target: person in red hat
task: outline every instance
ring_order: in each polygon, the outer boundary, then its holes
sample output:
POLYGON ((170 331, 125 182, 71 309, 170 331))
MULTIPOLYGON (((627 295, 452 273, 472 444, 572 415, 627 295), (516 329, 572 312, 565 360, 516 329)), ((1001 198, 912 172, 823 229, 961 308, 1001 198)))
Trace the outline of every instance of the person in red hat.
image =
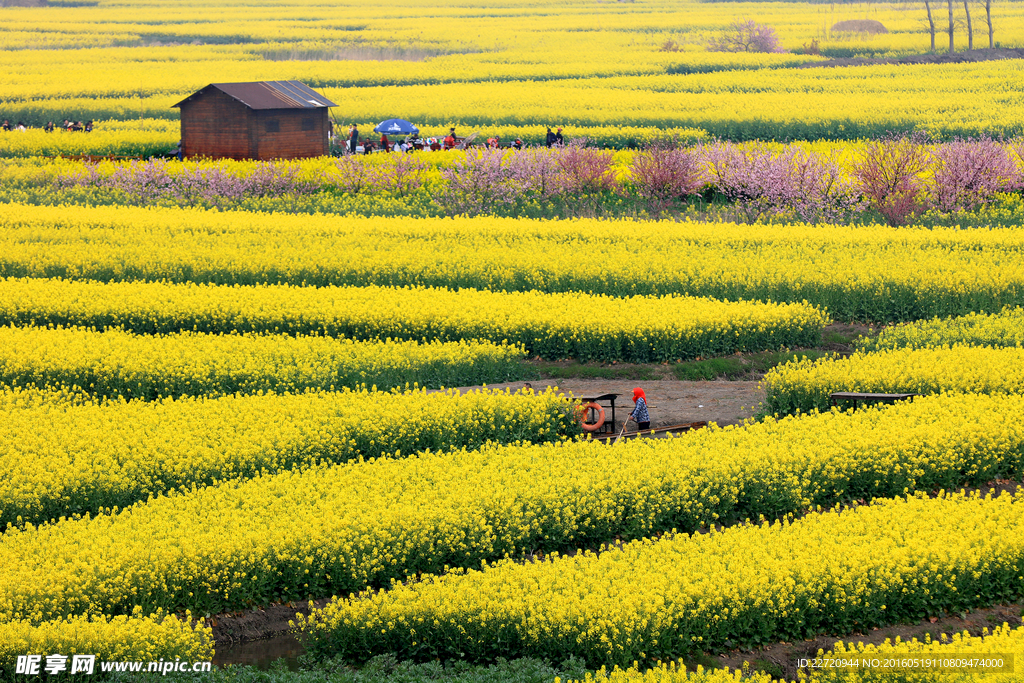
POLYGON ((633 420, 637 423, 639 432, 650 428, 650 420, 647 406, 645 392, 639 387, 633 389, 633 399, 635 406, 633 410, 629 415, 629 419, 633 420))

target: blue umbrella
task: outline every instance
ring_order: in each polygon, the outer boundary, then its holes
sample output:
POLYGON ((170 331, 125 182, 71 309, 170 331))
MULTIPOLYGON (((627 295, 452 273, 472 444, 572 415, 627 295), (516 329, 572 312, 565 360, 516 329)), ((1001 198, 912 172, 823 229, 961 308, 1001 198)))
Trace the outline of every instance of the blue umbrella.
POLYGON ((378 133, 389 134, 413 134, 418 135, 419 129, 413 124, 405 120, 399 119, 390 119, 382 122, 375 127, 374 131, 378 133))

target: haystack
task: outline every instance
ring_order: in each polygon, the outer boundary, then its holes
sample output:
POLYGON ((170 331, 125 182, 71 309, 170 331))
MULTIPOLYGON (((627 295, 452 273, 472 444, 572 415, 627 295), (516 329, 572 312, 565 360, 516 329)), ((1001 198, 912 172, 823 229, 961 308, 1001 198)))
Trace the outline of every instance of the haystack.
POLYGON ((854 20, 847 20, 838 22, 831 27, 832 32, 868 33, 871 34, 884 34, 888 33, 887 28, 880 22, 876 20, 862 19, 856 19, 854 20))

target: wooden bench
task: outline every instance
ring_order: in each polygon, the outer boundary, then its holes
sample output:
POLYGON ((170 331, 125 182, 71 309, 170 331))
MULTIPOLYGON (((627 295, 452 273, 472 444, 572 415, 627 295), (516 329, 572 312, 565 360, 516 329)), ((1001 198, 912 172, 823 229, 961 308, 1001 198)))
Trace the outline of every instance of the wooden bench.
POLYGON ((837 406, 839 401, 853 401, 855 409, 859 401, 866 402, 880 402, 892 404, 898 401, 911 399, 919 394, 911 393, 871 393, 849 392, 835 392, 830 395, 830 401, 832 406, 837 406))

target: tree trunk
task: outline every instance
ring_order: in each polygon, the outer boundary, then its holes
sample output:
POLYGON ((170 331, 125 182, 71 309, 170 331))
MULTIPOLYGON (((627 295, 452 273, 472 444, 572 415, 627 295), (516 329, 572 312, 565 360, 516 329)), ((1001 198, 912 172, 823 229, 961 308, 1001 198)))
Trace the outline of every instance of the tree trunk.
MULTIPOLYGON (((925 4, 929 26, 930 35, 931 51, 934 53, 936 49, 936 31, 935 24, 931 9, 929 0, 925 0, 925 4)), ((985 1, 990 2, 990 0, 985 1)))
POLYGON ((953 0, 947 0, 948 12, 948 29, 947 29, 949 41, 949 54, 954 54, 954 5, 953 0))
POLYGON ((966 25, 968 36, 968 50, 973 50, 973 28, 971 16, 969 8, 969 0, 963 0, 966 18, 966 25))
POLYGON ((989 49, 993 49, 994 47, 993 35, 994 35, 991 12, 991 0, 986 0, 985 2, 986 20, 988 29, 989 49))

